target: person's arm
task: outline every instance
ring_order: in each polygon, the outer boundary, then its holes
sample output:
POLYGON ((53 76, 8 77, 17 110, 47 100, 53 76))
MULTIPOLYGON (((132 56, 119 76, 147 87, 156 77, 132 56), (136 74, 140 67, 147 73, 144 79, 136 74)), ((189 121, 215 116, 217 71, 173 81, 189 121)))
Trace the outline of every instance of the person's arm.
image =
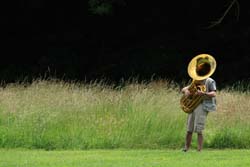
POLYGON ((211 98, 216 96, 216 84, 214 80, 210 80, 212 81, 208 80, 210 81, 208 87, 209 92, 208 90, 208 92, 204 92, 198 91, 197 93, 200 95, 204 96, 208 98, 211 98))
POLYGON ((209 92, 205 92, 205 96, 211 97, 215 97, 216 95, 216 91, 211 91, 209 92))
POLYGON ((216 95, 216 91, 205 92, 199 91, 197 93, 202 96, 211 97, 215 97, 216 95))

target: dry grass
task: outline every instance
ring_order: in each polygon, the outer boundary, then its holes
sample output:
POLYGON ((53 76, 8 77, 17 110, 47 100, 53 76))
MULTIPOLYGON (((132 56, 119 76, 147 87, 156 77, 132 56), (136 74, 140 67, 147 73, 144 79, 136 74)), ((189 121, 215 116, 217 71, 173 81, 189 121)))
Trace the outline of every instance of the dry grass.
MULTIPOLYGON (((178 86, 172 82, 161 80, 148 83, 126 83, 121 87, 108 86, 102 83, 83 84, 77 83, 68 83, 61 81, 48 81, 38 80, 29 85, 21 84, 7 85, 7 87, 0 89, 0 147, 15 147, 38 148, 54 149, 71 148, 83 149, 88 148, 115 148, 119 147, 128 148, 172 148, 181 147, 184 141, 186 113, 182 112, 179 106, 179 100, 181 96, 178 86)), ((238 135, 245 140, 243 144, 237 144, 241 147, 246 147, 250 140, 250 135, 246 134, 250 129, 249 122, 250 94, 247 92, 243 93, 238 91, 220 90, 217 97, 218 107, 217 112, 209 114, 208 119, 206 133, 208 139, 206 145, 208 147, 218 147, 222 145, 225 147, 231 147, 233 142, 224 144, 218 143, 222 140, 228 140, 238 135)))

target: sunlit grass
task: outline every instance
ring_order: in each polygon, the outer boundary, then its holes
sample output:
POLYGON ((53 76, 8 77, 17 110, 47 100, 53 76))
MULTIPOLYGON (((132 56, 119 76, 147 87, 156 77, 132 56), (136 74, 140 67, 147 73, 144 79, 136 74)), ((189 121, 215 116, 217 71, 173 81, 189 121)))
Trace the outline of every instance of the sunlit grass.
MULTIPOLYGON (((51 80, 37 80, 30 84, 10 84, 0 90, 0 147, 11 148, 19 147, 28 148, 61 149, 119 148, 179 148, 183 146, 185 133, 186 115, 179 107, 179 100, 181 96, 178 86, 171 82, 162 80, 145 83, 131 82, 125 83, 121 86, 108 85, 100 82, 94 82, 90 84, 78 83, 69 83, 61 81, 51 80)), ((209 114, 205 134, 205 147, 218 148, 250 148, 250 133, 249 119, 250 97, 249 92, 243 92, 226 89, 218 92, 217 100, 218 102, 218 111, 209 114)))
POLYGON ((72 150, 62 151, 64 150, 56 151, 30 150, 17 150, 13 149, 9 150, 5 150, 1 149, 0 152, 0 167, 46 167, 50 166, 57 167, 123 167, 153 167, 151 166, 164 167, 168 166, 175 167, 191 167, 195 166, 200 167, 236 167, 245 167, 250 165, 250 151, 242 149, 243 150, 204 150, 201 152, 191 150, 190 152, 184 153, 179 150, 131 150, 133 149, 125 150, 90 150, 80 151, 72 150))

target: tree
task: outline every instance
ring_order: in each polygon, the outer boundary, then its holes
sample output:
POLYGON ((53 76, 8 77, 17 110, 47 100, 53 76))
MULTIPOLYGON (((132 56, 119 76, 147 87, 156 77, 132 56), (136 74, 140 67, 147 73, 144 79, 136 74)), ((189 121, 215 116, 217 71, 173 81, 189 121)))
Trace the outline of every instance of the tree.
POLYGON ((88 2, 91 13, 99 15, 109 15, 113 13, 114 7, 116 5, 122 5, 122 6, 126 4, 127 3, 123 0, 89 0, 88 2))

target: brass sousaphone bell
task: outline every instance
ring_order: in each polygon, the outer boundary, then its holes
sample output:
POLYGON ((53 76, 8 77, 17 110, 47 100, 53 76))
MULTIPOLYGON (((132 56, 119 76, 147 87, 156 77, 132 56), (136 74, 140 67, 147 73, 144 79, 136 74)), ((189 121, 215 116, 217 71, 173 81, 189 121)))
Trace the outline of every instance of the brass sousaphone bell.
POLYGON ((195 84, 197 80, 198 81, 203 80, 211 76, 214 72, 216 68, 216 61, 213 56, 212 56, 208 54, 201 54, 196 56, 189 62, 187 70, 188 71, 188 75, 193 79, 188 89, 190 91, 190 95, 189 96, 183 95, 180 100, 180 104, 183 111, 187 113, 190 113, 202 102, 203 98, 202 96, 196 94, 196 93, 198 89, 204 92, 206 91, 206 89, 205 85, 200 85, 198 86, 195 84))

